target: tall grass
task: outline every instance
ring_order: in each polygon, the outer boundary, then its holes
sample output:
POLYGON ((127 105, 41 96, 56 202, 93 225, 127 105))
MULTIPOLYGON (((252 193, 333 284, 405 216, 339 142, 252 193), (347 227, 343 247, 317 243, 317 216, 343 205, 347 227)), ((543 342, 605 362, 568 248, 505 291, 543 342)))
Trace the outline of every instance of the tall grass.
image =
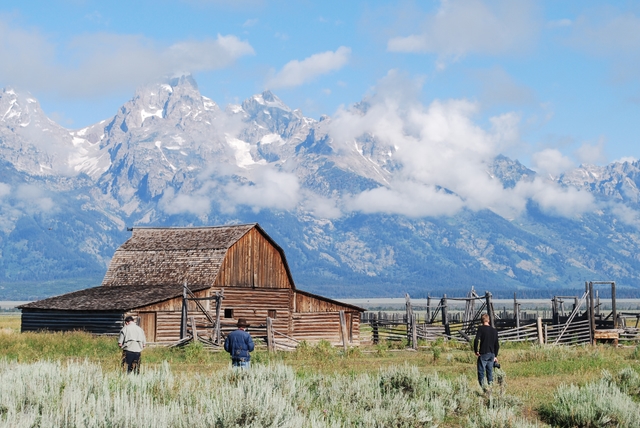
POLYGON ((389 427, 438 427, 448 420, 468 416, 478 426, 528 426, 512 424, 517 407, 510 413, 504 409, 515 405, 512 399, 498 399, 492 406, 503 410, 487 410, 487 404, 465 378, 446 380, 435 374, 426 374, 412 366, 396 366, 373 373, 299 376, 292 368, 282 365, 255 365, 249 372, 227 369, 209 373, 173 373, 167 363, 154 368, 149 368, 139 375, 126 375, 119 371, 104 370, 100 365, 88 362, 39 362, 24 364, 3 360, 0 364, 0 425, 10 427, 127 427, 389 427))

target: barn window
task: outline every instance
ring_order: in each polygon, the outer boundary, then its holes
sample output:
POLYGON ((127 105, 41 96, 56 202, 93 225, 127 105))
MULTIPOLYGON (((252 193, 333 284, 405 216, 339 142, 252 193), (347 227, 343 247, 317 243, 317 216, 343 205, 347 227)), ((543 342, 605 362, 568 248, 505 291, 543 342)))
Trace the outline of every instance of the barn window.
POLYGON ((276 319, 276 312, 278 312, 274 309, 270 309, 272 310, 268 310, 268 317, 274 319, 276 319))
POLYGON ((232 308, 227 308, 225 309, 224 310, 224 318, 233 318, 233 312, 234 312, 232 308))

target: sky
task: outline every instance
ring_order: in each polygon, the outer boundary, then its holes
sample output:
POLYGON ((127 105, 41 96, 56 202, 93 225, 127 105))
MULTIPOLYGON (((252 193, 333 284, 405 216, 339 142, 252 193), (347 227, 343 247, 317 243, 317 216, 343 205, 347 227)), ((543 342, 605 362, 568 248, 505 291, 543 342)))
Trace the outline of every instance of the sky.
POLYGON ((349 107, 363 100, 391 97, 399 104, 418 104, 431 113, 437 106, 456 106, 464 111, 464 126, 483 129, 490 135, 507 131, 510 143, 500 147, 503 154, 521 160, 525 165, 553 175, 584 163, 597 165, 640 158, 640 2, 487 0, 397 1, 330 1, 230 0, 136 1, 51 0, 3 3, 0 7, 0 86, 31 92, 51 119, 72 130, 112 117, 139 86, 175 74, 192 73, 202 93, 223 107, 269 89, 291 107, 301 109, 304 115, 318 119, 324 114, 347 121, 349 107))

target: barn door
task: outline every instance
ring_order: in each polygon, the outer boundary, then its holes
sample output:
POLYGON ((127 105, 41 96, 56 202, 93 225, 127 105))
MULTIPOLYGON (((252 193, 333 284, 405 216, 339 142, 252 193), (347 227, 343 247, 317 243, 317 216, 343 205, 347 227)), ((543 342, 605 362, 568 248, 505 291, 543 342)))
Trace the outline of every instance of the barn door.
POLYGON ((140 326, 145 333, 146 338, 147 342, 156 342, 156 312, 139 312, 140 322, 140 326))

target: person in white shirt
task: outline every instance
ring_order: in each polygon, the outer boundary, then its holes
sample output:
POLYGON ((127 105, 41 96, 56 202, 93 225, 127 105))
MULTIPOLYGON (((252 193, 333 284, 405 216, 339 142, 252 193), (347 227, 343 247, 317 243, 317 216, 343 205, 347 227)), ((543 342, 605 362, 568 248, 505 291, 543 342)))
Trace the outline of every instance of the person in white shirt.
POLYGON ((127 373, 139 373, 139 369, 141 357, 141 353, 146 344, 146 339, 144 331, 134 322, 134 318, 128 315, 125 319, 125 325, 120 332, 118 342, 118 344, 123 351, 123 359, 122 364, 127 366, 127 373))

